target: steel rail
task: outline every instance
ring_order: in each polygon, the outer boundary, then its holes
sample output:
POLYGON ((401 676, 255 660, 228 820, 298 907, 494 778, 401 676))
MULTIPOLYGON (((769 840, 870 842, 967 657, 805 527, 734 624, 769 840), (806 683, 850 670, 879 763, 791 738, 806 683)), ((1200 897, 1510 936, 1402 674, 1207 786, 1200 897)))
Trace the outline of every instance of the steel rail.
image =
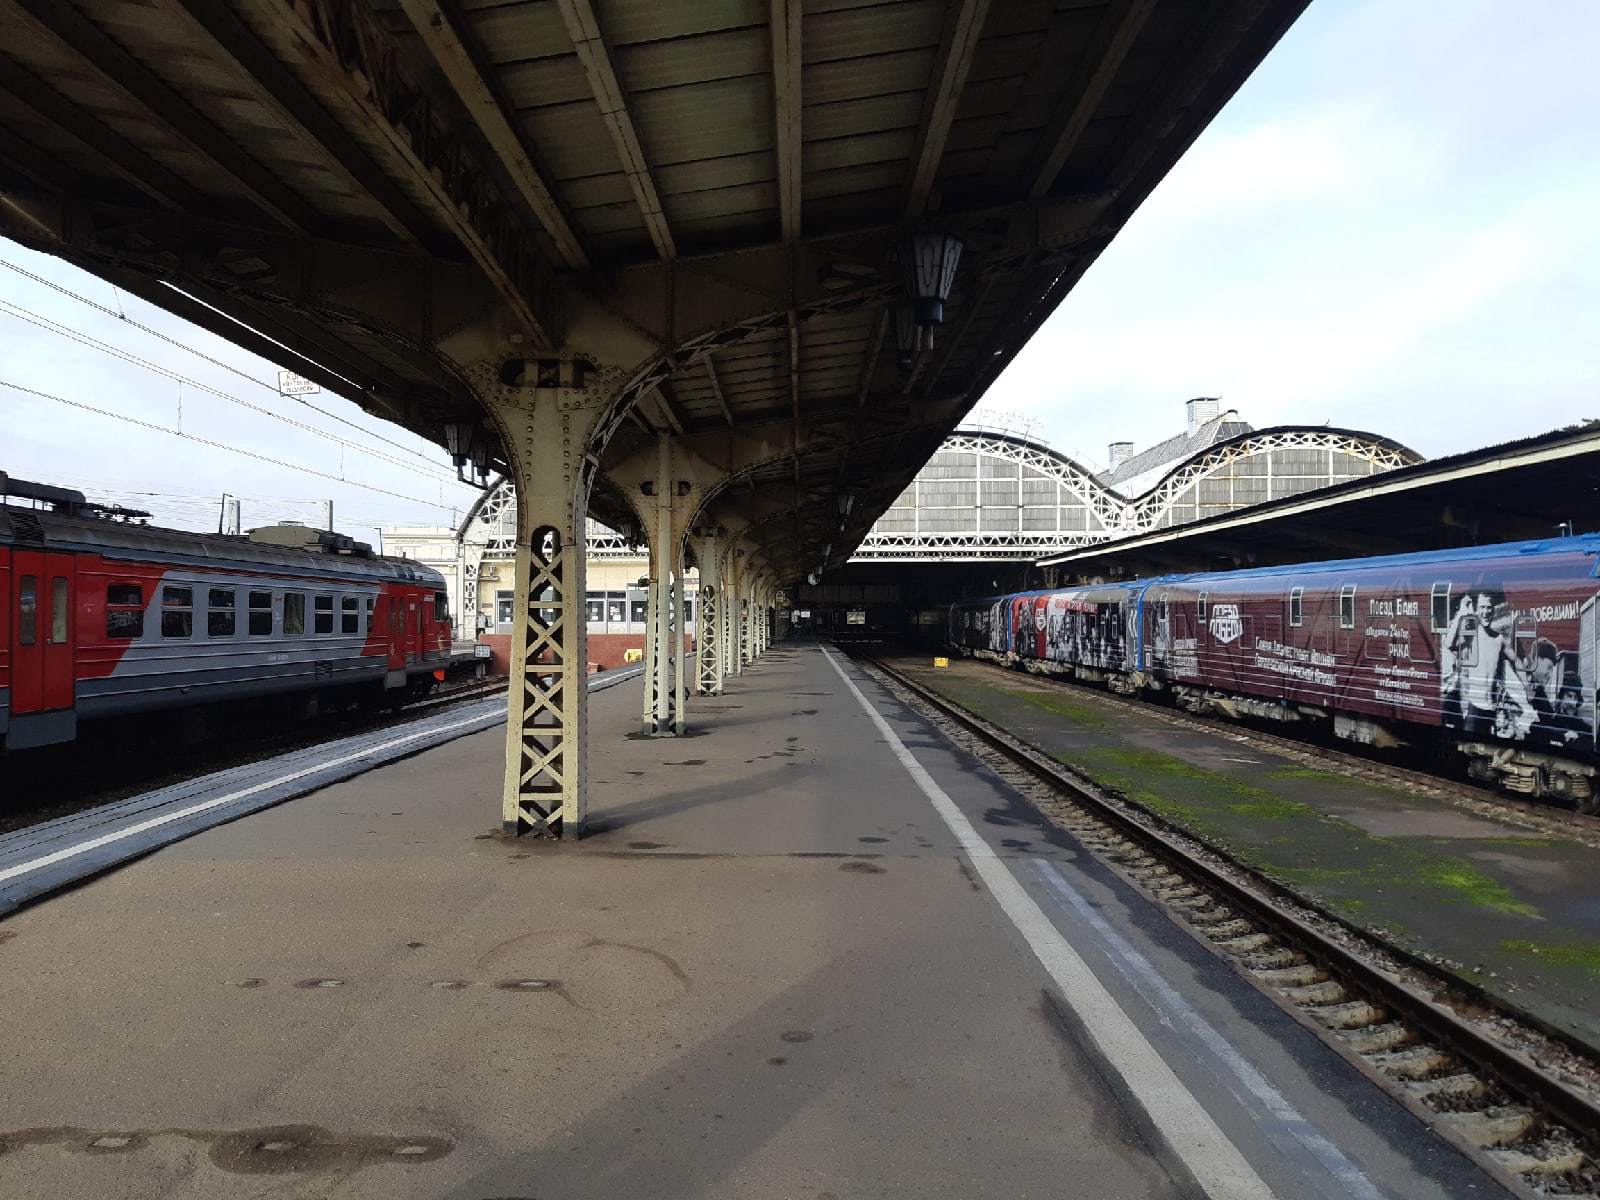
MULTIPOLYGON (((1594 1161, 1600 1142, 1600 1103, 1554 1077, 1524 1053, 1496 1041, 1446 1007, 1380 969, 1326 933, 1277 905, 1276 900, 1310 912, 1437 984, 1442 993, 1473 993, 1472 1000, 1521 1025, 1530 1019, 1463 981, 1440 975, 1429 963, 1328 911, 1134 801, 1110 802, 1061 764, 877 658, 841 645, 853 658, 870 665, 1028 774, 1061 791, 1125 838, 1174 865, 1178 872, 1299 951, 1355 994, 1379 1005, 1544 1117, 1567 1127, 1594 1161), (1223 866, 1202 860, 1178 839, 1200 845, 1223 866)), ((1479 1162, 1529 1196, 1527 1185, 1437 1119, 1441 1116, 1360 1060, 1359 1054, 1264 985, 1257 985, 1265 994, 1479 1162)), ((1536 1021, 1541 1031, 1575 1054, 1593 1060, 1593 1050, 1536 1021)))

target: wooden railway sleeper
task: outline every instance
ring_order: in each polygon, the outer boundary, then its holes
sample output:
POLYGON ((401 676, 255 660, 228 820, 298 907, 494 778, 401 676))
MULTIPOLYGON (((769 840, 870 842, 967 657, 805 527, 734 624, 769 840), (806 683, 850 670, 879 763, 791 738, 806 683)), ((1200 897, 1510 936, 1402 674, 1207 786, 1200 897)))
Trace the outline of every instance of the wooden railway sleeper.
POLYGON ((1538 1127, 1538 1119, 1532 1111, 1520 1105, 1508 1105, 1479 1110, 1444 1114, 1444 1118, 1455 1131, 1480 1148, 1509 1147, 1529 1137, 1538 1127))
POLYGON ((1539 1177, 1554 1177, 1573 1174, 1582 1170, 1587 1162, 1584 1152, 1571 1142, 1547 1139, 1532 1147, 1505 1148, 1492 1146, 1487 1152, 1496 1163, 1511 1174, 1539 1177))

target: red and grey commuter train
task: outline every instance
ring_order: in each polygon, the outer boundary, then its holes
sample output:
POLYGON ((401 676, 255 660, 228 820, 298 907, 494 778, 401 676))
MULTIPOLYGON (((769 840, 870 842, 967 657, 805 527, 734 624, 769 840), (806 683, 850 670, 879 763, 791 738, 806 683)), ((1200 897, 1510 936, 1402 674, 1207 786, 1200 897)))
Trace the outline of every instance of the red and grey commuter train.
POLYGON ((1190 712, 1319 724, 1340 737, 1376 746, 1438 744, 1466 755, 1471 775, 1519 793, 1554 798, 1591 812, 1600 808, 1596 785, 1596 602, 1600 587, 1600 534, 1459 549, 1213 573, 1162 576, 1131 582, 1020 593, 958 603, 950 609, 948 639, 957 650, 1032 671, 1105 684, 1120 693, 1167 697, 1190 712))
POLYGON ((451 630, 443 576, 414 562, 375 556, 346 537, 293 525, 272 526, 241 537, 199 534, 129 523, 70 490, 10 479, 0 472, 0 746, 10 751, 74 740, 80 721, 270 697, 303 698, 309 712, 319 699, 366 700, 425 691, 441 676, 450 658, 451 630), (50 508, 24 507, 4 502, 18 496, 48 503, 50 508))

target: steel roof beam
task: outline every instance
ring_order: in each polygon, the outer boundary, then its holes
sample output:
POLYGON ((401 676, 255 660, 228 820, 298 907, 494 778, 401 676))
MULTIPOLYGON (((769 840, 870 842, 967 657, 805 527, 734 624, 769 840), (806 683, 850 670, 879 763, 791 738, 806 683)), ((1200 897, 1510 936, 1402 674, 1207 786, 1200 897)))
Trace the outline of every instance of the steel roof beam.
POLYGON ((320 214, 272 171, 242 150, 94 22, 85 17, 74 5, 56 0, 7 0, 5 7, 26 26, 49 31, 73 53, 80 56, 113 85, 151 112, 171 133, 230 177, 260 209, 294 232, 315 233, 323 222, 320 214))
MULTIPOLYGON (((547 268, 529 244, 527 228, 471 153, 452 116, 444 111, 405 72, 398 46, 376 18, 361 6, 319 2, 309 7, 295 0, 259 0, 267 18, 292 31, 320 77, 337 87, 365 124, 393 150, 413 184, 431 200, 439 220, 450 229, 502 297, 512 317, 532 335, 537 349, 551 349, 560 344, 559 294, 547 268)), ((469 108, 497 107, 493 95, 484 93, 469 108)), ((425 16, 420 30, 426 40, 433 32, 425 16)))
POLYGON ((781 238, 786 244, 798 241, 801 229, 802 129, 802 109, 801 0, 771 0, 771 31, 775 132, 775 151, 779 196, 781 238))
POLYGON ((918 156, 907 190, 904 213, 906 219, 913 220, 921 215, 927 203, 988 12, 990 0, 962 0, 949 9, 942 39, 925 99, 915 144, 919 147, 918 156))
POLYGON ((705 371, 709 385, 726 422, 730 428, 735 427, 735 420, 725 396, 715 367, 712 354, 707 353, 703 360, 705 371))
POLYGON ((589 266, 589 254, 533 161, 528 148, 506 114, 515 110, 498 91, 471 44, 463 20, 447 0, 399 0, 415 30, 455 90, 461 102, 509 174, 518 191, 553 242, 566 267, 583 270, 589 266))
POLYGON ((685 422, 681 409, 669 392, 668 384, 664 381, 657 386, 654 395, 657 406, 673 433, 681 436, 685 431, 685 422))
POLYGON ((290 127, 299 128, 331 168, 372 199, 383 223, 401 240, 423 249, 439 239, 434 223, 372 159, 356 139, 332 117, 286 65, 266 47, 228 5, 210 0, 156 0, 157 5, 215 50, 219 61, 262 102, 290 127))
POLYGON ((177 213, 206 205, 206 200, 197 190, 15 62, 0 55, 0 89, 8 93, 19 104, 82 144, 110 173, 122 179, 164 207, 177 213))
POLYGON ((1028 199, 1034 201, 1042 199, 1050 190, 1069 156, 1079 143, 1093 115, 1155 6, 1155 0, 1115 0, 1105 11, 1076 69, 1070 74, 1062 95, 1064 101, 1039 143, 1026 175, 1029 182, 1028 199))
POLYGON ((628 108, 626 94, 619 79, 593 7, 589 0, 560 0, 560 10, 603 117, 609 129, 624 171, 658 255, 664 260, 676 257, 676 248, 660 198, 628 108))

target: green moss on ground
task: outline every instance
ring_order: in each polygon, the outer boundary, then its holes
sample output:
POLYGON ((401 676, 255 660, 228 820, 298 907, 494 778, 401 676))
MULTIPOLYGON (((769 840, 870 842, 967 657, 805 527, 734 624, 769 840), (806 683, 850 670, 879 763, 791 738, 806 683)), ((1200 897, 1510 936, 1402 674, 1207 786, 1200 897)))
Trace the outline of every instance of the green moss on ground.
MULTIPOLYGON (((1330 904, 1355 914, 1391 892, 1397 901, 1423 890, 1430 900, 1469 905, 1508 915, 1538 916, 1539 912, 1469 860, 1412 839, 1376 836, 1300 801, 1154 750, 1135 747, 1093 747, 1067 751, 1056 757, 1079 771, 1203 837, 1219 842, 1240 858, 1290 886, 1327 895, 1330 904)), ((1392 914, 1382 923, 1394 928, 1392 914)))
POLYGON ((1543 963, 1575 968, 1587 974, 1600 977, 1600 943, 1592 940, 1578 940, 1558 942, 1526 939, 1506 939, 1500 943, 1500 948, 1507 953, 1522 955, 1537 955, 1543 963))

